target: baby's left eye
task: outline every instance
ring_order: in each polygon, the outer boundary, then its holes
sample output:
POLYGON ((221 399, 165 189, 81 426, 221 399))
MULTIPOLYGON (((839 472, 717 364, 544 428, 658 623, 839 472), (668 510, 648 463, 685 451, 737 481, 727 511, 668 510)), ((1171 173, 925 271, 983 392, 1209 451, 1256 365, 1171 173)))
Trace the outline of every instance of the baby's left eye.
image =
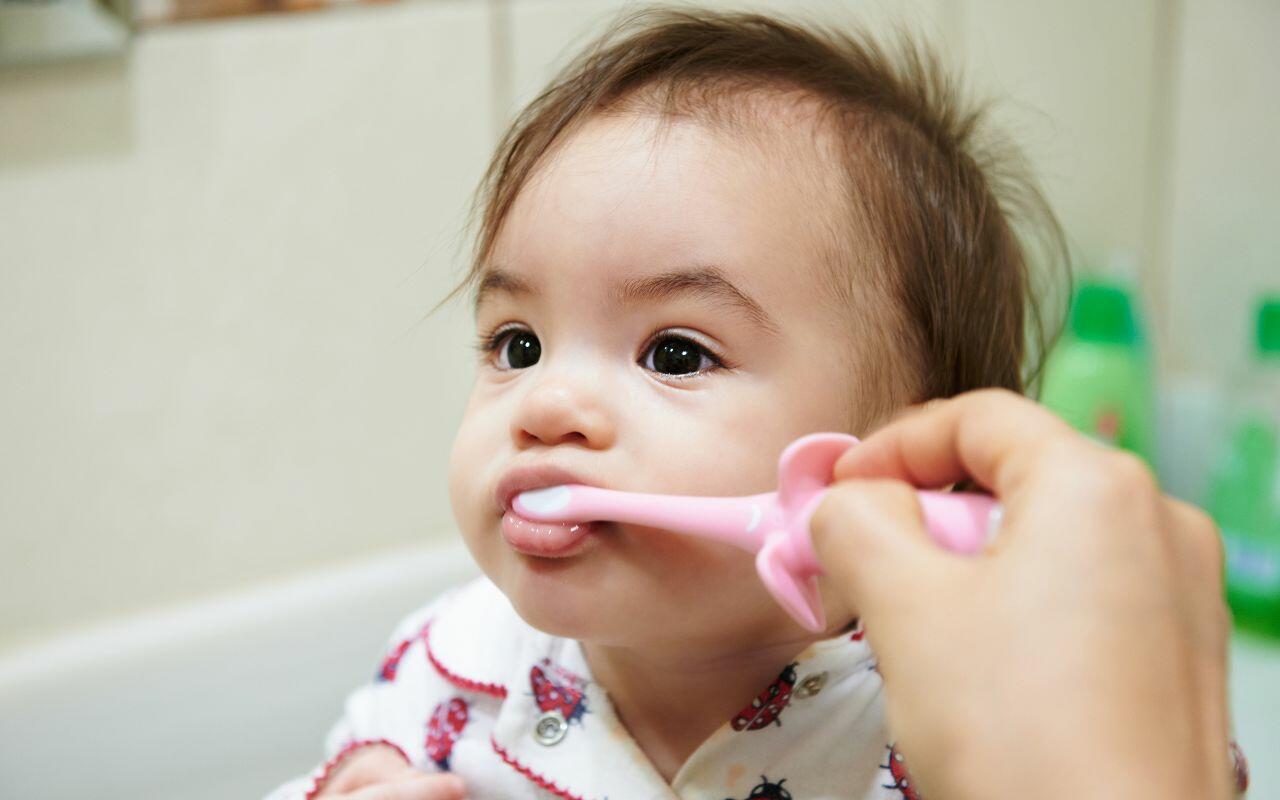
POLYGON ((687 338, 673 335, 665 335, 656 339, 646 351, 641 360, 642 365, 651 371, 670 376, 690 376, 720 366, 720 362, 704 347, 687 338))

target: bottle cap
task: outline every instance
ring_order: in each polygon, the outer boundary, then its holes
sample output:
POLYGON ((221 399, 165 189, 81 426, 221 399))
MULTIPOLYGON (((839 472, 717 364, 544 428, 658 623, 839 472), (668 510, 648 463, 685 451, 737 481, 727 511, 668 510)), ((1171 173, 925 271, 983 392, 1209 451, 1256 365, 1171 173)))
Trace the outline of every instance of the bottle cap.
POLYGON ((1070 314, 1070 330, 1078 339, 1095 342, 1125 345, 1132 344, 1138 339, 1131 300, 1127 291, 1117 285, 1100 282, 1085 282, 1077 287, 1070 314))
POLYGON ((1280 358, 1280 296, 1263 297, 1258 309, 1256 324, 1256 345, 1258 354, 1265 358, 1280 358))

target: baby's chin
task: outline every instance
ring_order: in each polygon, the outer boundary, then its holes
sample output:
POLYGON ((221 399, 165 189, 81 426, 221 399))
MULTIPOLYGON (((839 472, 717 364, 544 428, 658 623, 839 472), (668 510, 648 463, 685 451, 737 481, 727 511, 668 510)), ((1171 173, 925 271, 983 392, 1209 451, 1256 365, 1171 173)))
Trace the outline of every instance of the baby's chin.
POLYGON ((691 634, 705 627, 720 628, 753 624, 777 609, 759 587, 750 555, 663 531, 613 524, 590 545, 569 557, 549 558, 520 553, 506 541, 497 526, 469 542, 476 560, 490 580, 505 594, 520 617, 532 627, 555 636, 617 645, 634 644, 691 634))
POLYGON ((617 563, 610 564, 603 548, 597 547, 579 555, 567 558, 543 558, 525 555, 509 549, 500 554, 501 565, 492 572, 486 570, 490 578, 507 597, 520 617, 531 626, 551 635, 582 640, 624 640, 635 627, 635 604, 623 601, 635 592, 626 586, 629 582, 619 572, 617 563))

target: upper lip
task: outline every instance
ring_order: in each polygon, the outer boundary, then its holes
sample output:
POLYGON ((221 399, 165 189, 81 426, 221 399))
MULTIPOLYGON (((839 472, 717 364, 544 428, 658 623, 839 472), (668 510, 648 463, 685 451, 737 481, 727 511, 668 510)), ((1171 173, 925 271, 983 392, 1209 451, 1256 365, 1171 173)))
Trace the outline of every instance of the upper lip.
POLYGON ((512 468, 503 474, 495 487, 494 496, 495 504, 502 513, 509 511, 514 497, 519 493, 530 490, 565 484, 577 484, 594 486, 599 485, 567 469, 555 465, 541 464, 516 467, 512 468))

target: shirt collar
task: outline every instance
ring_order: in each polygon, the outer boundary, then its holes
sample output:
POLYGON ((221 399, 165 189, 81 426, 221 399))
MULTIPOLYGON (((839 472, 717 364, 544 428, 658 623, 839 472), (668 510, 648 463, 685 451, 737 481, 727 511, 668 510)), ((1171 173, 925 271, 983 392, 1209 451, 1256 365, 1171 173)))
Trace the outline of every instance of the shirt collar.
POLYGON ((524 623, 493 583, 483 579, 463 589, 459 600, 433 621, 427 632, 427 654, 438 673, 462 689, 487 694, 502 700, 491 733, 491 746, 501 759, 532 782, 566 800, 625 796, 651 798, 694 797, 745 797, 762 778, 806 775, 826 771, 825 782, 848 789, 872 778, 884 739, 879 681, 873 656, 857 631, 814 642, 797 655, 770 684, 698 747, 667 785, 621 723, 606 692, 594 680, 579 642, 538 631, 524 623), (832 752, 831 741, 872 742, 871 761, 847 756, 827 764, 822 755, 832 752))

